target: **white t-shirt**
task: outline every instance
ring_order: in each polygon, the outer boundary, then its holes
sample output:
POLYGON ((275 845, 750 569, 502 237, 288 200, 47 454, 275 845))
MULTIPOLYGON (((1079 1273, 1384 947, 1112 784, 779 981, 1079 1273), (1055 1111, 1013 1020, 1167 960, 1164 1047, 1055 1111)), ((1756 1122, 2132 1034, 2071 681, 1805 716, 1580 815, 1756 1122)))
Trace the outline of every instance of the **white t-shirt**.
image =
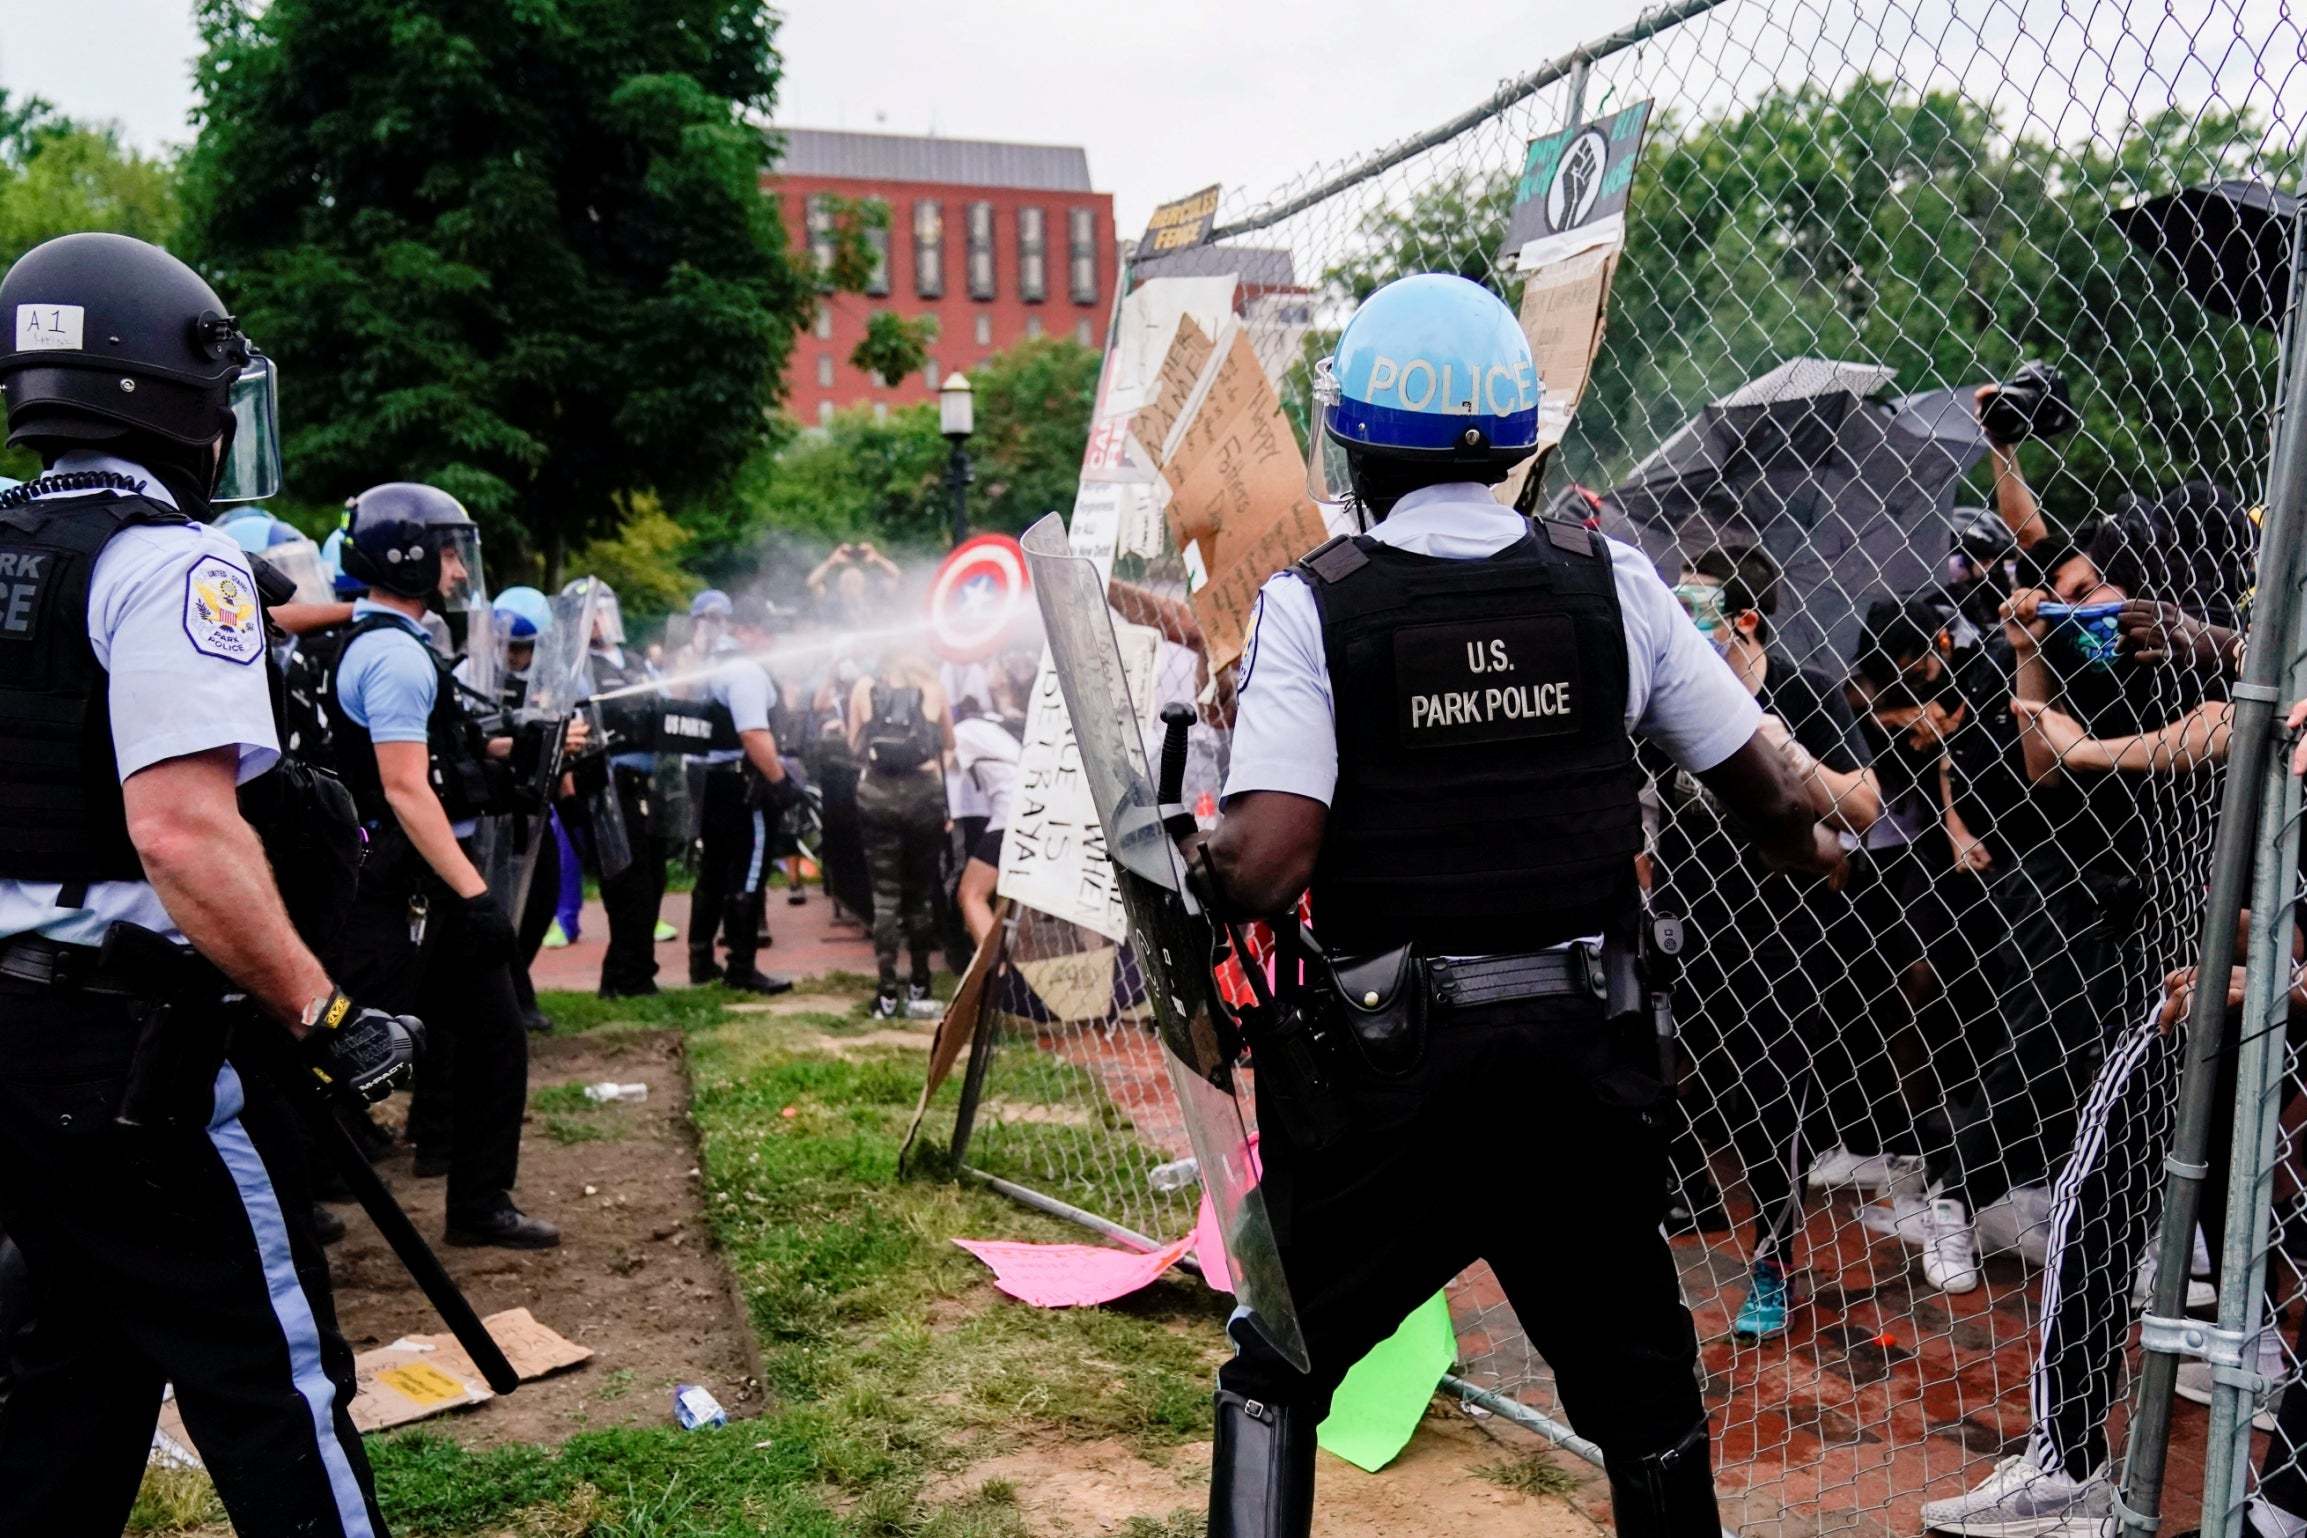
POLYGON ((980 815, 987 817, 987 832, 1005 830, 1018 774, 1023 744, 995 718, 973 717, 955 722, 954 731, 956 774, 974 793, 976 803, 982 810, 965 813, 956 807, 953 816, 980 815))
MULTIPOLYGON (((1337 779, 1337 756, 1331 686, 1316 599, 1303 579, 1286 570, 1264 584, 1238 677, 1238 712, 1225 795, 1275 789, 1330 803, 1337 779)), ((1628 546, 1611 541, 1612 573, 1623 617, 1629 666, 1625 716, 1628 729, 1656 744, 1684 768, 1697 773, 1721 763, 1749 739, 1760 721, 1760 708, 1695 626, 1647 559, 1628 546)), ((1478 484, 1425 487, 1402 498, 1370 536, 1390 547, 1448 560, 1484 559, 1522 538, 1529 524, 1478 484)))
MULTIPOLYGON (((228 534, 209 525, 126 527, 106 545, 91 571, 85 630, 97 661, 110 675, 108 702, 118 779, 164 761, 230 746, 238 751, 238 780, 243 783, 269 770, 280 757, 265 666, 261 615, 246 555, 228 534)), ((59 884, 0 879, 0 937, 32 932, 62 943, 97 945, 114 921, 133 922, 176 940, 183 939, 151 885, 140 881, 91 882, 83 907, 58 907, 59 884)), ((59 458, 54 472, 109 471, 145 480, 145 497, 172 508, 175 500, 148 470, 110 455, 80 450, 59 458)))

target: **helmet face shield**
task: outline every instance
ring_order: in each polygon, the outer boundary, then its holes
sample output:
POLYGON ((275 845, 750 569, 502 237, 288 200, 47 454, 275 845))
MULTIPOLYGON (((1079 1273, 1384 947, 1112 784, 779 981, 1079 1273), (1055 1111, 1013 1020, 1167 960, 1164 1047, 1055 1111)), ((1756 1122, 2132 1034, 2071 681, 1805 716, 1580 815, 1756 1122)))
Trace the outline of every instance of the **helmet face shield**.
POLYGON ((437 590, 440 604, 444 611, 482 612, 490 608, 482 563, 479 529, 471 524, 442 526, 434 536, 439 542, 440 577, 437 590))
POLYGON ((295 601, 302 603, 330 603, 336 601, 332 576, 324 564, 319 547, 308 538, 298 538, 270 546, 260 553, 262 558, 296 587, 295 601))
POLYGON ((1329 432, 1333 412, 1342 395, 1334 372, 1334 357, 1326 356, 1316 361, 1313 372, 1311 417, 1309 422, 1307 462, 1307 494, 1318 504, 1343 502, 1351 491, 1345 449, 1329 432))
POLYGON ((271 498, 281 490, 282 470, 278 425, 277 372, 266 355, 255 352, 232 386, 228 403, 236 424, 220 470, 212 502, 220 504, 252 502, 271 498))

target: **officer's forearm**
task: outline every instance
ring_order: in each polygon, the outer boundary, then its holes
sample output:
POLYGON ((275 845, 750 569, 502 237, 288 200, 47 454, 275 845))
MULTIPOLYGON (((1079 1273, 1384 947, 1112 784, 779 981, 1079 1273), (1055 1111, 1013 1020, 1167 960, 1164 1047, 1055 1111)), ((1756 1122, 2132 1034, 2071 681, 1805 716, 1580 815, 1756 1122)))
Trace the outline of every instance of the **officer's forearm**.
POLYGON ((773 733, 765 729, 742 731, 740 740, 747 759, 768 781, 774 783, 784 780, 785 773, 773 733))
POLYGON ((127 825, 147 877, 173 921, 201 954, 284 1023, 296 1024, 307 1004, 331 991, 327 973, 300 940, 288 918, 257 835, 239 813, 236 795, 237 750, 225 748, 155 764, 134 774, 122 786, 127 825))
POLYGON ((449 888, 460 897, 476 896, 487 889, 486 882, 458 845, 452 825, 430 783, 427 747, 422 743, 378 743, 376 748, 381 780, 390 810, 413 848, 449 888))
POLYGON ((1840 845, 1821 824, 1785 756, 1760 730, 1726 760, 1698 774, 1698 778, 1748 829, 1758 852, 1768 863, 1783 869, 1828 874, 1841 862, 1840 845))
POLYGON ((1311 881, 1328 809, 1318 800, 1282 791, 1256 791, 1230 798, 1218 826, 1203 842, 1211 871, 1226 903, 1234 912, 1265 916, 1289 911, 1311 881))

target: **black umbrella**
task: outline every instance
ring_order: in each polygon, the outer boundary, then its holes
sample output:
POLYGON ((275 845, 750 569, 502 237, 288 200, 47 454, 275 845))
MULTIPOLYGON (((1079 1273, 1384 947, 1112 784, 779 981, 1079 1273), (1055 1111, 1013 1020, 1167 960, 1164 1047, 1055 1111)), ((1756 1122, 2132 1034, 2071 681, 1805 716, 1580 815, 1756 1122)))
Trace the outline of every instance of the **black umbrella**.
POLYGON ((2190 294, 2208 308, 2270 332, 2279 330, 2290 290, 2293 242, 2302 206, 2300 198, 2257 182, 2230 180, 2153 197, 2114 212, 2112 219, 2128 238, 2173 271, 2190 294))
POLYGON ((1955 483, 1987 449, 1965 388, 1937 390, 1881 402, 1871 396, 1892 378, 1892 370, 1867 364, 1796 358, 1712 404, 1609 492, 1602 523, 1606 531, 1635 540, 1671 580, 1681 559, 1717 542, 1760 542, 1779 564, 1784 578, 1775 626, 1781 646, 1798 661, 1836 668, 1855 643, 1867 600, 1883 592, 1908 592, 1935 580, 1948 545, 1947 516, 1955 483))

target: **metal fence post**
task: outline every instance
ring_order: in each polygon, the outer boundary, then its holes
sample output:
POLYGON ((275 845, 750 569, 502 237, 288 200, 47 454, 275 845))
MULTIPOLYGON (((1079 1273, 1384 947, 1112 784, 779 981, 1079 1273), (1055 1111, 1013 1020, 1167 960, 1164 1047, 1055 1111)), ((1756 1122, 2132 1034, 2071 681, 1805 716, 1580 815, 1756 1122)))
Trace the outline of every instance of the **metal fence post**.
MULTIPOLYGON (((2158 1526, 2181 1326, 2216 1096, 2226 1008, 2225 980, 2234 963, 2236 927, 2257 856, 2251 960, 2259 983, 2273 960, 2288 978, 2288 945, 2276 956, 2266 950, 2271 898, 2289 915, 2288 884, 2292 863, 2286 807, 2297 809, 2286 766, 2270 758, 2285 685, 2294 682, 2303 524, 2307 519, 2307 435, 2290 404, 2307 400, 2307 352, 2294 343, 2284 349, 2288 375, 2281 384, 2279 427, 2265 516, 2255 611, 2242 682, 2234 687, 2229 761, 2198 950, 2200 983, 2193 996, 2176 1129, 2167 1167, 2170 1182, 2156 1248, 2157 1269, 2143 1337, 2145 1345, 2126 1465, 2123 1523, 2132 1538, 2148 1538, 2158 1526)), ((2206 1458, 2205 1531, 2209 1533, 2220 1481, 2248 1451, 2247 1435, 2222 1459, 2222 1435, 2233 1436, 2215 1408, 2206 1458)), ((2246 1264, 2222 1273, 2221 1325, 2230 1324, 2231 1304, 2254 1316, 2259 1308, 2255 1269, 2246 1264), (2236 1304, 2238 1287, 2251 1295, 2236 1304)), ((2227 1248, 2231 1257, 2247 1219, 2242 1206, 2230 1207, 2227 1248)), ((2231 1178, 2231 1202, 2247 1202, 2253 1189, 2231 1178)), ((2271 1047, 2256 1039, 2249 1055, 2255 1062, 2271 1047)), ((2240 1167, 2245 1143, 2238 1137, 2232 1158, 2240 1167)), ((2266 1229, 2263 1201, 2255 1222, 2258 1235, 2266 1229)), ((2245 1081, 2237 1106, 2253 1105, 2245 1081)))

